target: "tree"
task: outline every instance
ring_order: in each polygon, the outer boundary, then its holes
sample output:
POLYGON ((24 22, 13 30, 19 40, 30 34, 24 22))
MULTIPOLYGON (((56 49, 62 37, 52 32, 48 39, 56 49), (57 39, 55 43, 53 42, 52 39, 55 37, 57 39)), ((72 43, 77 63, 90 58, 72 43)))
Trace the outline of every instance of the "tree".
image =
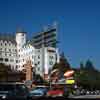
POLYGON ((83 62, 80 62, 80 70, 83 70, 84 69, 84 65, 83 62))
POLYGON ((0 81, 7 81, 8 79, 8 74, 11 70, 10 66, 7 66, 2 63, 0 63, 0 81))
POLYGON ((84 88, 93 90, 98 89, 100 89, 100 71, 95 68, 93 64, 93 62, 88 59, 85 64, 85 67, 83 63, 84 62, 80 62, 80 68, 78 68, 74 69, 75 72, 74 77, 76 81, 76 83, 80 86, 84 87, 84 88))
POLYGON ((60 62, 59 63, 55 63, 54 67, 53 65, 53 70, 56 69, 58 69, 61 77, 62 77, 67 70, 71 69, 71 67, 68 61, 65 57, 64 53, 61 53, 60 58, 60 62))
POLYGON ((90 62, 89 58, 86 62, 85 67, 86 70, 90 71, 94 71, 95 69, 93 64, 91 60, 90 62))
POLYGON ((80 69, 77 69, 75 73, 75 79, 77 80, 78 84, 85 88, 89 89, 93 89, 91 90, 96 89, 100 89, 99 85, 100 83, 100 72, 96 69, 94 67, 93 63, 89 60, 87 60, 85 66, 85 68, 82 62, 80 64, 80 69))
POLYGON ((62 53, 60 59, 61 70, 64 72, 67 72, 65 71, 71 69, 70 65, 67 59, 67 57, 66 59, 64 53, 62 53))

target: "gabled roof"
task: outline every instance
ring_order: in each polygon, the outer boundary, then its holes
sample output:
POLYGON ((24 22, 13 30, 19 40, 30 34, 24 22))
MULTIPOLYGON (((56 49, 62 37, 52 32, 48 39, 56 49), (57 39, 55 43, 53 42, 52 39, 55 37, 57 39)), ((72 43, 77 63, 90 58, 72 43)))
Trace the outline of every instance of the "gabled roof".
POLYGON ((15 35, 14 35, 10 33, 0 33, 0 40, 9 42, 9 41, 14 44, 16 44, 15 35))

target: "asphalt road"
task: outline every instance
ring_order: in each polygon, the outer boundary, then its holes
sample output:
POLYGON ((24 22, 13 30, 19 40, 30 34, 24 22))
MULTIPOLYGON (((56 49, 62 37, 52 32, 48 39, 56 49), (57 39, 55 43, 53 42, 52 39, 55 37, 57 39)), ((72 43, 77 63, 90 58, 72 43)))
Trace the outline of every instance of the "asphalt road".
POLYGON ((51 97, 47 97, 49 98, 43 97, 44 98, 39 97, 41 98, 35 98, 31 100, 62 100, 60 99, 65 100, 66 100, 70 99, 68 100, 73 99, 79 100, 82 99, 87 99, 85 100, 90 99, 99 99, 100 100, 100 95, 79 95, 81 96, 76 96, 64 97, 53 97, 55 98, 51 97))
POLYGON ((81 95, 79 96, 71 96, 68 98, 73 98, 77 99, 80 98, 78 99, 84 98, 82 99, 86 98, 91 99, 96 99, 96 98, 100 99, 100 95, 81 95))

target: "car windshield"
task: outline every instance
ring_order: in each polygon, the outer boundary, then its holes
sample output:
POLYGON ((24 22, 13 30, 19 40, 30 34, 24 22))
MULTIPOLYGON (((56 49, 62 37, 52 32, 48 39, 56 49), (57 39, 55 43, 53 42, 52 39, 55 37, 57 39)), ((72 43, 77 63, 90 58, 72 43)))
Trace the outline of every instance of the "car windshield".
POLYGON ((32 88, 32 90, 41 89, 45 90, 43 89, 49 89, 46 87, 41 87, 43 86, 39 87, 36 87, 32 88))
POLYGON ((14 85, 4 84, 0 84, 0 91, 10 91, 14 90, 14 85))

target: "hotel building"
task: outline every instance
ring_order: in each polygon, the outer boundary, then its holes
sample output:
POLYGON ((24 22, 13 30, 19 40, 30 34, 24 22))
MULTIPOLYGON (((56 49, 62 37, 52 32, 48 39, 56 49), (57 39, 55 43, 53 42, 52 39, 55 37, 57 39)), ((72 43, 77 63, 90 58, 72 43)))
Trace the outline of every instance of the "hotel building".
POLYGON ((25 69, 25 65, 27 60, 31 60, 32 66, 37 74, 39 74, 44 77, 44 76, 48 76, 48 75, 52 69, 53 65, 57 62, 59 62, 59 51, 57 47, 56 46, 56 29, 54 28, 52 28, 45 31, 39 33, 34 36, 29 40, 27 40, 27 33, 22 31, 18 31, 14 34, 16 35, 8 34, 1 34, 0 32, 0 63, 3 63, 11 67, 11 69, 15 70, 16 71, 21 71, 25 69))

